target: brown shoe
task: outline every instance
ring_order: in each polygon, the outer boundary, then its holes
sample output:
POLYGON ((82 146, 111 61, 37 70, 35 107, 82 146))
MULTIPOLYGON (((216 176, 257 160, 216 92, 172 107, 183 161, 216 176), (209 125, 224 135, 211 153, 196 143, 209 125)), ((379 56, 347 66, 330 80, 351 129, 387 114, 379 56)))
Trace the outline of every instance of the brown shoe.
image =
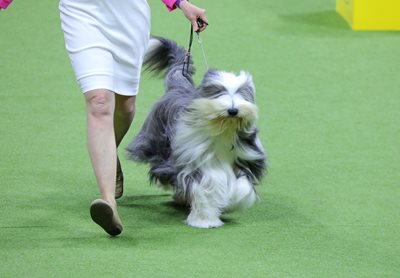
POLYGON ((117 158, 117 165, 116 180, 115 195, 115 199, 118 199, 122 197, 124 188, 123 187, 124 178, 120 162, 118 156, 117 158))
POLYGON ((123 228, 118 215, 116 211, 114 211, 111 205, 106 201, 101 199, 97 199, 92 202, 90 209, 91 219, 97 224, 103 228, 109 235, 113 236, 117 236, 122 232, 123 228))

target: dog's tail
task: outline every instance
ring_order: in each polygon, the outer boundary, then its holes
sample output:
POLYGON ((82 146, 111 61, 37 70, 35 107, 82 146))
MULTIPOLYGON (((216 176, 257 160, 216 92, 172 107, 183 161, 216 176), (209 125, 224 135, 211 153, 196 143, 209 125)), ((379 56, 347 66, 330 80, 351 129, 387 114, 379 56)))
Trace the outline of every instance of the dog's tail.
POLYGON ((173 41, 160 37, 155 37, 155 36, 150 39, 144 60, 144 65, 145 69, 156 74, 156 75, 164 73, 165 77, 165 84, 167 91, 173 89, 174 86, 187 86, 194 87, 192 76, 195 72, 195 68, 192 64, 192 59, 189 59, 189 65, 185 64, 187 52, 184 48, 179 46, 173 41))

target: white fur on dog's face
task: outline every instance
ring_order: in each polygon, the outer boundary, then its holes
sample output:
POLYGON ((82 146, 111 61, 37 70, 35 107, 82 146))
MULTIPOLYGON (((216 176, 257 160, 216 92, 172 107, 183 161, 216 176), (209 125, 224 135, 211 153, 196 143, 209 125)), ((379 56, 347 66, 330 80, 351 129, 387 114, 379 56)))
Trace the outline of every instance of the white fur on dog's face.
POLYGON ((232 73, 216 71, 211 71, 206 74, 199 91, 201 98, 195 99, 187 110, 195 114, 196 119, 209 120, 208 124, 213 133, 217 133, 224 132, 227 128, 240 129, 246 128, 254 124, 258 116, 258 109, 254 103, 255 99, 255 90, 251 75, 242 71, 238 76, 232 73), (232 109, 236 110, 237 114, 232 114, 232 109))

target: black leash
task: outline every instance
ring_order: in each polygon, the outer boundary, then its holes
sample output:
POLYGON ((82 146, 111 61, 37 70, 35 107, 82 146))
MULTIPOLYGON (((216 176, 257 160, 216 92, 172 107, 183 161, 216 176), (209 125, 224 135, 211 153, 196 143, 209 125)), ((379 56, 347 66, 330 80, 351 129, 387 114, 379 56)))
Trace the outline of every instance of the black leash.
MULTIPOLYGON (((188 49, 187 51, 183 65, 182 71, 182 75, 187 76, 185 75, 189 73, 189 68, 191 56, 191 51, 193 40, 193 33, 194 33, 193 29, 193 25, 191 23, 190 36, 188 49)), ((198 30, 196 33, 198 37, 198 41, 201 47, 203 55, 207 69, 208 69, 208 64, 205 55, 201 39, 200 38, 200 33, 198 30)), ((208 25, 208 23, 204 21, 200 18, 198 18, 197 21, 198 27, 201 28, 205 26, 203 25, 208 25)))

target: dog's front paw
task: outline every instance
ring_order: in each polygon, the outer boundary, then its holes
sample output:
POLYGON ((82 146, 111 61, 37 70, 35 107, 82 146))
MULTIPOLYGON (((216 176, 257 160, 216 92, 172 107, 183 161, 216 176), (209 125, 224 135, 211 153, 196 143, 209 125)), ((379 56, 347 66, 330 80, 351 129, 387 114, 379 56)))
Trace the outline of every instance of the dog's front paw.
POLYGON ((191 215, 189 215, 189 216, 185 222, 187 225, 198 228, 216 228, 221 226, 224 224, 219 218, 211 219, 203 219, 194 217, 191 215))

